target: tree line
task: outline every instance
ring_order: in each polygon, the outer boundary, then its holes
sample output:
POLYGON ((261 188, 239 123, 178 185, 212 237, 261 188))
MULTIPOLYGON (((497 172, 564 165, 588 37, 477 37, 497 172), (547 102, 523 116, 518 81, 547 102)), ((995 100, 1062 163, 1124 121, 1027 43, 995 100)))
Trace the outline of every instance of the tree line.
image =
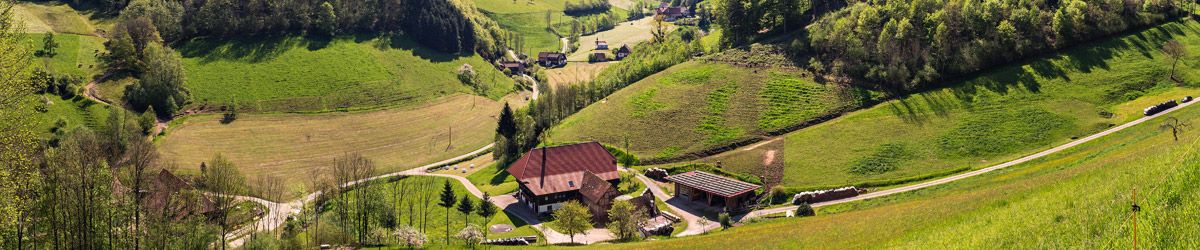
POLYGON ((1115 0, 1093 1, 1072 0, 1058 1, 997 0, 989 1, 954 0, 879 1, 837 1, 783 0, 777 1, 723 0, 718 9, 717 19, 726 33, 722 40, 724 47, 739 46, 773 34, 796 33, 797 54, 812 54, 808 64, 815 71, 839 78, 862 81, 871 86, 896 91, 904 91, 928 86, 942 79, 961 75, 1136 28, 1157 24, 1183 14, 1176 1, 1158 0, 1120 1, 1115 0), (805 20, 815 20, 804 29, 805 20), (798 6, 785 8, 779 6, 798 6))
POLYGON ((424 45, 446 52, 477 52, 488 55, 501 53, 499 39, 506 33, 496 23, 480 13, 468 2, 453 0, 375 0, 353 1, 303 0, 286 1, 276 0, 132 0, 122 13, 148 18, 159 28, 164 39, 169 42, 183 41, 195 37, 226 37, 243 36, 247 34, 270 35, 300 34, 307 35, 328 35, 369 33, 380 34, 411 32, 420 34, 411 37, 424 45))

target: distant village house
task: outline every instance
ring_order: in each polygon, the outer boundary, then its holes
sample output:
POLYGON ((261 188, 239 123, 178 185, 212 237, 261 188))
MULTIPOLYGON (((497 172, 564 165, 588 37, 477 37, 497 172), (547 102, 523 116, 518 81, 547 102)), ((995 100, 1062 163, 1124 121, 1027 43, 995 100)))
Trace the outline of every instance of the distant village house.
POLYGON ((524 71, 525 67, 523 63, 515 61, 508 61, 504 62, 501 62, 500 65, 506 72, 513 74, 520 74, 524 71))
POLYGON ((596 43, 596 50, 608 50, 609 48, 609 46, 607 42, 605 41, 598 40, 594 43, 596 43))
POLYGON ((565 66, 567 62, 567 58, 566 54, 562 53, 552 52, 540 52, 538 55, 538 63, 545 67, 556 67, 565 66))
POLYGON ((631 55, 632 51, 630 47, 626 44, 623 44, 622 46, 618 48, 615 52, 615 56, 616 60, 621 60, 630 55, 631 55))

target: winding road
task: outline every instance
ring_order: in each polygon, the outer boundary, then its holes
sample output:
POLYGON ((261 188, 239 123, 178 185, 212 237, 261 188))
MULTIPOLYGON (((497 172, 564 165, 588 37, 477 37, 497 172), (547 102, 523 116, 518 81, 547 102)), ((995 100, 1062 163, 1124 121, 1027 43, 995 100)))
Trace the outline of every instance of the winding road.
MULTIPOLYGON (((1123 130, 1146 122, 1192 105, 1198 101, 1193 101, 1151 116, 1147 116, 1071 142, 1047 150, 989 167, 930 181, 902 187, 869 193, 855 197, 812 204, 813 208, 864 200, 897 194, 944 184, 963 179, 980 175, 997 170, 1006 168, 1024 163, 1059 152, 1123 130)), ((797 206, 784 207, 753 211, 743 216, 744 219, 795 210, 797 206)))
MULTIPOLYGON (((284 203, 275 202, 255 197, 243 196, 233 196, 236 200, 254 202, 269 208, 268 213, 254 223, 253 227, 236 230, 226 235, 230 240, 227 245, 235 249, 243 244, 252 231, 271 231, 283 225, 289 217, 300 213, 305 204, 315 201, 323 192, 317 191, 300 198, 284 203)), ((481 197, 482 193, 477 188, 464 178, 456 176, 425 173, 426 170, 473 158, 483 154, 492 149, 496 144, 492 143, 469 153, 452 158, 403 171, 385 174, 341 184, 343 188, 365 183, 376 180, 398 176, 421 175, 449 177, 461 181, 474 196, 481 197)))

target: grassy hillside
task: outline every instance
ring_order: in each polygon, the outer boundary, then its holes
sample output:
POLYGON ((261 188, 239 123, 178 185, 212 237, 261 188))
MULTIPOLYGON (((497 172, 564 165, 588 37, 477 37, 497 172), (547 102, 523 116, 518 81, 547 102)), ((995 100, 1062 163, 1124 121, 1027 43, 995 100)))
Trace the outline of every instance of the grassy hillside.
POLYGON ((595 140, 613 145, 624 145, 628 141, 630 151, 642 158, 655 158, 672 157, 721 146, 755 137, 826 114, 847 106, 854 106, 861 101, 854 91, 847 91, 830 84, 819 84, 795 71, 779 69, 768 70, 745 68, 719 63, 695 61, 675 66, 651 76, 613 94, 606 101, 595 104, 566 119, 551 132, 553 140, 583 141, 595 140))
POLYGON ((191 116, 171 126, 166 136, 158 139, 159 150, 166 161, 178 163, 182 173, 198 174, 200 163, 209 160, 216 154, 221 154, 236 164, 251 181, 270 174, 282 177, 289 188, 301 188, 308 169, 327 166, 337 157, 353 152, 359 153, 375 161, 379 172, 393 172, 409 169, 471 152, 492 142, 496 123, 492 116, 498 113, 504 104, 479 97, 466 95, 455 95, 420 105, 376 111, 309 115, 301 114, 243 114, 234 122, 225 125, 220 122, 221 116, 216 114, 191 116))
MULTIPOLYGON (((592 248, 651 249, 693 249, 716 245, 737 245, 752 249, 823 249, 926 248, 933 246, 967 249, 993 248, 1014 249, 1047 248, 1125 249, 1133 246, 1131 207, 1134 189, 1141 208, 1137 220, 1139 246, 1151 248, 1200 248, 1200 226, 1190 222, 1200 219, 1200 186, 1195 185, 1200 179, 1200 153, 1195 150, 1200 144, 1196 133, 1188 134, 1178 142, 1173 142, 1169 133, 1157 127, 1164 119, 1160 118, 1072 149, 1021 165, 944 185, 884 198, 820 208, 817 217, 778 219, 696 237, 614 245, 596 245, 592 248)), ((1192 107, 1171 114, 1193 124, 1200 122, 1200 109, 1192 107)))
POLYGON ((292 37, 268 38, 210 41, 200 40, 189 42, 179 47, 188 74, 187 83, 195 103, 215 105, 237 102, 241 108, 254 111, 321 111, 347 107, 354 109, 420 103, 456 93, 473 93, 473 89, 457 80, 456 71, 462 64, 471 64, 491 89, 484 95, 497 100, 513 89, 512 81, 477 55, 459 56, 434 51, 420 46, 405 38, 388 39, 371 38, 365 39, 345 37, 325 41, 292 37))
MULTIPOLYGON (((514 32, 524 38, 524 51, 520 51, 534 56, 539 52, 557 52, 561 50, 562 44, 559 35, 567 36, 571 31, 572 20, 581 20, 602 15, 598 14, 576 17, 565 15, 563 11, 565 2, 578 2, 569 0, 521 0, 517 1, 501 0, 475 0, 475 6, 507 30, 514 32), (548 25, 546 18, 547 11, 552 16, 549 25, 559 32, 557 34, 547 29, 548 25)), ((628 11, 614 7, 609 10, 619 17, 624 18, 628 16, 628 11)))
POLYGON ((35 118, 36 125, 34 127, 45 137, 50 137, 52 133, 51 128, 55 127, 57 122, 61 120, 65 125, 59 129, 66 131, 78 128, 87 128, 95 131, 103 128, 110 112, 107 106, 82 98, 62 99, 60 96, 51 94, 35 95, 30 101, 32 107, 44 107, 46 111, 37 114, 35 118))
MULTIPOLYGON (((1128 36, 1088 45, 1019 65, 996 69, 948 88, 924 92, 889 102, 789 134, 785 137, 784 158, 786 166, 782 184, 799 189, 825 188, 846 185, 888 185, 927 175, 970 168, 981 168, 1071 140, 1138 117, 1146 105, 1185 95, 1200 95, 1200 89, 1179 89, 1166 81, 1171 61, 1157 49, 1168 39, 1176 39, 1188 46, 1192 54, 1200 52, 1200 23, 1189 22, 1167 24, 1128 36)), ((705 160, 710 162, 721 161, 726 165, 749 172, 761 170, 760 161, 744 155, 761 155, 760 150, 739 150, 705 160)), ((1197 82, 1200 78, 1195 72, 1199 67, 1194 56, 1183 59, 1179 72, 1187 82, 1197 82)))
POLYGON ((24 21, 26 25, 26 31, 32 33, 45 33, 50 32, 83 35, 93 35, 96 28, 84 14, 77 11, 65 4, 44 4, 22 3, 14 6, 15 19, 24 21))
MULTIPOLYGON (((101 70, 97 56, 99 52, 106 51, 103 44, 105 39, 100 37, 70 34, 55 34, 54 39, 59 45, 55 56, 51 57, 34 57, 33 62, 36 66, 48 69, 53 72, 77 75, 87 77, 100 72, 101 70)), ((27 34, 27 44, 33 51, 37 51, 43 48, 45 33, 34 33, 32 34, 27 34)))

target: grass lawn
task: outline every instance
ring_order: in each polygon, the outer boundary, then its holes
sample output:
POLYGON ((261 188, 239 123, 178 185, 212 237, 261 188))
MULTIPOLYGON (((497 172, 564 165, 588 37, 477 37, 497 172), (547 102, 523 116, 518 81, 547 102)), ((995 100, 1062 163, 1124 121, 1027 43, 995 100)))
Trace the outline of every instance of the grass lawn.
POLYGON ((118 79, 109 79, 96 85, 96 90, 99 97, 110 102, 115 102, 124 98, 126 87, 132 85, 138 81, 136 78, 130 77, 118 79))
MULTIPOLYGON (((1165 40, 1176 39, 1189 46, 1192 53, 1200 52, 1200 24, 1193 22, 1166 24, 1127 36, 1091 44, 1017 65, 995 69, 947 88, 924 92, 881 104, 785 135, 782 153, 784 164, 783 185, 797 189, 821 189, 851 185, 866 186, 892 185, 923 177, 985 167, 1057 145, 1139 117, 1148 104, 1200 93, 1200 89, 1175 87, 1165 82, 1170 66, 1169 59, 1158 49, 1165 40)), ((739 150, 701 160, 709 163, 722 162, 727 168, 762 175, 761 157, 767 149, 739 150)), ((1188 56, 1181 61, 1179 75, 1188 83, 1200 81, 1198 56, 1188 56)), ((681 144, 657 146, 663 151, 683 148, 681 144)), ((624 132, 616 130, 581 134, 585 135, 624 132)))
MULTIPOLYGON (((86 80, 90 80, 90 76, 100 72, 100 67, 96 52, 103 52, 105 48, 103 44, 105 40, 99 37, 70 34, 55 34, 54 38, 59 45, 55 56, 51 57, 34 57, 32 61, 35 66, 43 68, 53 72, 83 76, 86 80)), ((33 52, 43 49, 43 40, 46 34, 42 33, 32 33, 26 35, 26 42, 33 52)))
POLYGON ((815 83, 800 73, 786 70, 750 69, 718 63, 693 61, 677 65, 644 79, 609 96, 606 101, 595 103, 563 121, 550 134, 555 140, 578 141, 594 140, 613 145, 625 145, 628 138, 629 150, 643 159, 673 157, 764 135, 768 132, 799 123, 849 105, 857 105, 858 100, 847 95, 839 86, 815 83))
POLYGON ((393 39, 342 37, 329 40, 309 39, 298 37, 274 37, 270 38, 248 38, 228 40, 197 40, 186 43, 179 47, 187 73, 187 85, 196 104, 220 105, 235 102, 243 109, 262 112, 283 111, 325 111, 344 108, 359 109, 422 103, 445 96, 461 93, 474 93, 471 87, 460 82, 455 74, 462 64, 471 64, 490 88, 483 96, 498 99, 513 90, 513 82, 477 55, 459 56, 435 51, 421 46, 406 38, 393 39))
POLYGON ((334 158, 355 151, 375 161, 379 173, 400 171, 447 159, 474 151, 492 142, 496 122, 491 116, 498 114, 503 104, 476 96, 457 95, 436 100, 425 105, 375 111, 319 114, 241 114, 236 121, 225 125, 220 122, 221 116, 216 114, 191 116, 171 126, 166 136, 158 139, 158 147, 165 160, 179 164, 181 173, 198 174, 199 163, 210 160, 215 154, 222 154, 238 166, 251 183, 258 178, 269 174, 281 176, 290 190, 302 188, 308 168, 329 166, 334 158))
POLYGON ((81 97, 68 99, 65 100, 57 95, 49 94, 35 95, 30 101, 33 107, 40 106, 46 107, 47 112, 35 114, 36 128, 43 136, 48 137, 53 133, 49 130, 54 126, 57 121, 61 120, 65 122, 64 131, 70 131, 77 128, 86 128, 97 131, 103 128, 110 112, 107 106, 89 100, 81 97), (48 99, 50 104, 47 104, 43 101, 48 99))
POLYGON ((467 177, 474 185, 482 191, 492 195, 508 194, 515 192, 519 188, 515 178, 510 175, 503 169, 497 167, 497 164, 490 164, 483 168, 478 170, 467 177))
MULTIPOLYGON (((939 186, 882 198, 821 208, 817 217, 777 219, 694 237, 625 244, 590 246, 596 248, 646 249, 693 249, 716 245, 736 245, 751 249, 820 249, 927 248, 931 246, 952 246, 965 249, 993 248, 1010 249, 1046 248, 1125 249, 1133 246, 1130 204, 1134 202, 1133 191, 1142 210, 1138 214, 1138 245, 1147 248, 1200 248, 1200 224, 1192 223, 1200 218, 1200 186, 1195 185, 1200 179, 1200 153, 1195 150, 1200 144, 1196 133, 1187 134, 1176 143, 1168 132, 1157 128, 1164 119, 1160 118, 1083 145, 1024 164, 939 186)), ((1200 109, 1192 107, 1171 114, 1193 124, 1200 122, 1200 109)))

